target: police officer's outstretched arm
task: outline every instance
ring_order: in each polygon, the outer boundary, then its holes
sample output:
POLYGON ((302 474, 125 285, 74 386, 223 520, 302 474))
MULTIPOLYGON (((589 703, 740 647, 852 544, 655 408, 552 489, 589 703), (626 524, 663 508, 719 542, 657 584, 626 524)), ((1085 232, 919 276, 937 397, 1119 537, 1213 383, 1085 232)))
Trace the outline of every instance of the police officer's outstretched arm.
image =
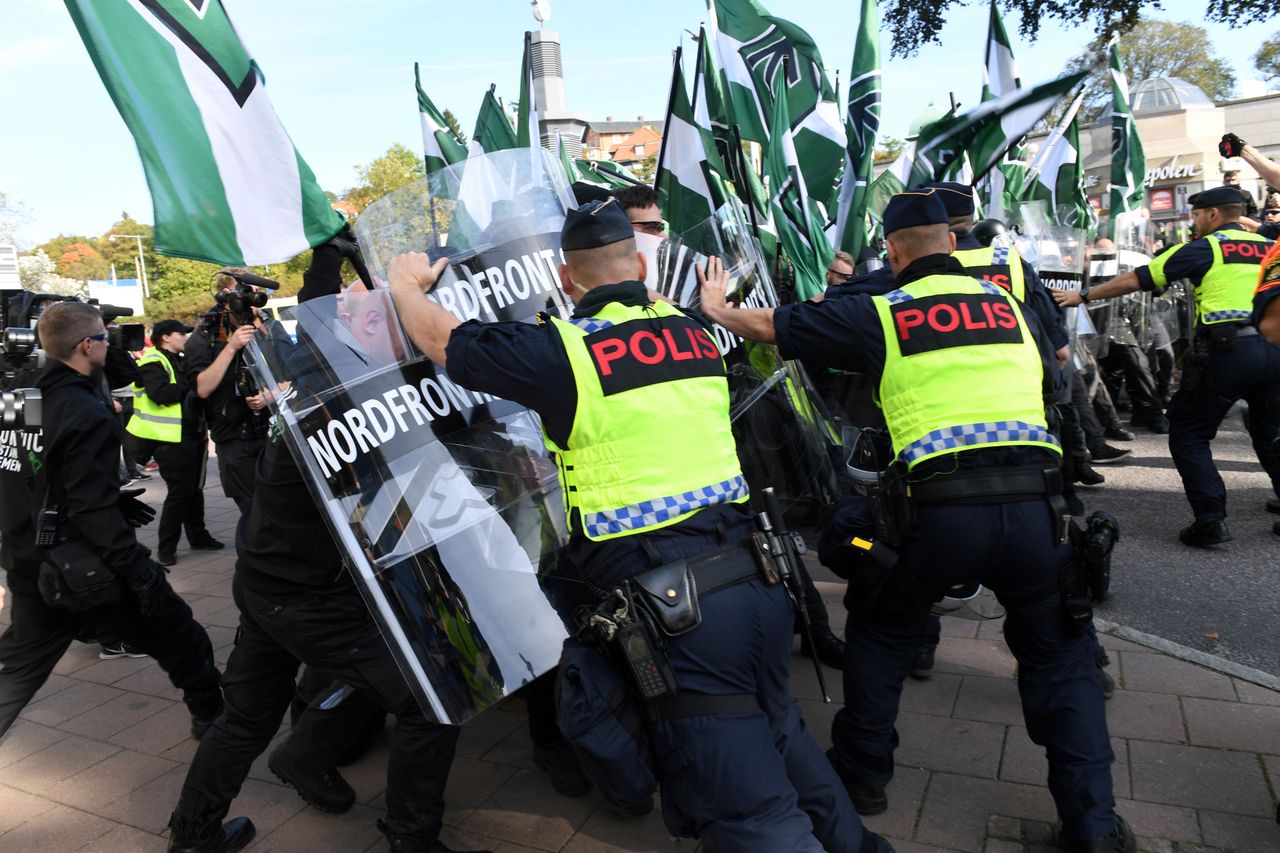
POLYGON ((405 331, 417 347, 433 361, 441 365, 446 363, 445 349, 453 329, 460 325, 460 321, 441 306, 426 297, 426 293, 434 286, 446 269, 448 262, 447 258, 439 258, 433 263, 424 253, 409 253, 392 258, 388 266, 388 279, 393 300, 405 331))
POLYGON ((728 302, 726 296, 730 277, 719 257, 711 257, 704 268, 696 268, 701 294, 700 308, 707 318, 744 338, 765 343, 775 343, 774 308, 743 309, 728 302))

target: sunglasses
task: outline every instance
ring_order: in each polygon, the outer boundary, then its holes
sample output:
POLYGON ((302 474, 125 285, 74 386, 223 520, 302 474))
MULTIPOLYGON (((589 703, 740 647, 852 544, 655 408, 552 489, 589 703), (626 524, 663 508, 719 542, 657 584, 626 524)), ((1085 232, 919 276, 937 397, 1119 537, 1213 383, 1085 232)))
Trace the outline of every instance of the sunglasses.
POLYGON ((659 235, 665 233, 666 224, 660 220, 658 221, 632 221, 632 227, 650 234, 659 235))
POLYGON ((89 340, 101 342, 106 341, 108 337, 108 333, 105 332, 103 333, 87 336, 82 340, 89 340))

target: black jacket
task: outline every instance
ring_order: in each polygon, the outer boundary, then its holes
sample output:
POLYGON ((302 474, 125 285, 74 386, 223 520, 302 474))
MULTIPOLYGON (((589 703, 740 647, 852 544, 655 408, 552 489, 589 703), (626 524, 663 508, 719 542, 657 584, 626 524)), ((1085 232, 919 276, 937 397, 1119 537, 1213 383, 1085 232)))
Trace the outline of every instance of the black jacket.
MULTIPOLYGON (((43 448, 42 431, 0 430, 0 564, 7 572, 9 590, 19 593, 37 595, 36 578, 41 558, 35 547, 35 531, 32 520, 37 508, 33 508, 29 482, 39 465, 43 448)), ((5 390, 29 387, 35 384, 39 372, 33 369, 22 371, 6 384, 5 390)))
POLYGON ((36 382, 43 395, 44 440, 43 467, 33 479, 30 503, 38 512, 47 486, 51 501, 63 507, 64 523, 101 555, 105 563, 131 586, 144 581, 154 572, 149 550, 137 542, 134 529, 126 522, 118 506, 119 494, 119 465, 122 429, 115 413, 96 390, 98 379, 85 376, 54 360, 36 382))

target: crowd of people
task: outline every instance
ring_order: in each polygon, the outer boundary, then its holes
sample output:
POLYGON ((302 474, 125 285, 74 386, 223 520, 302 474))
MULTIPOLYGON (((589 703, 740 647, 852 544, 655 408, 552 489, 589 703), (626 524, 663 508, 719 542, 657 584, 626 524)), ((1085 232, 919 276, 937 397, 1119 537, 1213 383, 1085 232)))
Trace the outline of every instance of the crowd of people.
MULTIPOLYGON (((647 262, 635 234, 664 234, 654 191, 585 188, 561 230, 560 284, 575 310, 536 323, 461 321, 428 296, 449 259, 411 252, 389 262, 389 297, 409 339, 459 386, 519 403, 540 415, 546 447, 555 455, 570 535, 555 571, 603 594, 561 615, 578 629, 559 668, 524 685, 535 763, 562 796, 581 797, 595 785, 626 815, 647 813, 658 789, 667 829, 718 851, 892 851, 860 818, 887 809, 898 738, 895 723, 904 679, 929 677, 941 632, 933 604, 985 585, 1001 600, 1029 737, 1044 749, 1063 850, 1132 853, 1137 843, 1115 803, 1104 701, 1113 687, 1091 618, 1097 562, 1106 560, 1117 520, 1086 509, 1074 486, 1103 483, 1093 466, 1124 462, 1133 427, 1165 433, 1194 517, 1178 538, 1192 548, 1228 543, 1226 495, 1208 447, 1228 410, 1243 398, 1258 460, 1280 495, 1280 278, 1266 257, 1280 231, 1280 195, 1252 218, 1243 191, 1227 183, 1190 197, 1193 237, 1122 273, 1108 240, 1091 244, 1089 274, 1080 290, 1049 290, 998 222, 976 221, 972 188, 942 181, 894 195, 884 213, 885 257, 835 255, 821 299, 761 308, 729 302, 729 275, 719 257, 698 266, 699 307, 681 307, 645 286, 647 262), (818 559, 848 583, 843 641, 794 551, 761 516, 760 483, 747 484, 732 427, 725 362, 669 348, 650 353, 629 340, 697 340, 715 325, 802 363, 846 436, 847 488, 818 536, 818 559), (1188 281, 1196 315, 1176 348, 1173 336, 1110 334, 1106 353, 1080 345, 1063 312, 1140 292, 1162 293, 1175 281, 1188 281), (796 609, 813 617, 804 652, 843 671, 843 700, 824 755, 788 689, 796 609), (699 440, 662 454, 652 453, 673 418, 699 440)), ((199 327, 160 319, 137 361, 115 348, 98 308, 59 301, 39 314, 38 330, 49 364, 10 377, 44 394, 42 446, 0 473, 0 560, 7 572, 11 624, 0 639, 0 737, 10 728, 74 639, 101 641, 104 656, 151 655, 182 692, 198 747, 170 819, 170 851, 238 851, 255 837, 250 817, 225 818, 251 768, 292 708, 291 734, 268 756, 269 769, 318 810, 345 812, 356 797, 338 769, 394 716, 383 831, 391 850, 440 853, 444 790, 460 731, 425 712, 361 597, 342 547, 326 529, 301 464, 269 427, 274 389, 259 387, 241 355, 254 336, 290 347, 282 330, 240 294, 242 269, 218 274, 216 305, 199 327), (223 549, 204 524, 203 486, 211 437, 222 488, 239 509, 233 596, 241 614, 234 649, 220 674, 207 634, 166 579, 184 534, 191 550, 223 549), (135 534, 156 515, 129 486, 153 458, 166 487, 154 557, 135 534)), ((344 289, 341 268, 360 251, 347 229, 315 249, 298 301, 340 299, 342 342, 367 365, 398 360, 376 332, 387 305, 358 282, 344 289)), ((1280 168, 1230 134, 1222 145, 1280 187, 1280 168)))

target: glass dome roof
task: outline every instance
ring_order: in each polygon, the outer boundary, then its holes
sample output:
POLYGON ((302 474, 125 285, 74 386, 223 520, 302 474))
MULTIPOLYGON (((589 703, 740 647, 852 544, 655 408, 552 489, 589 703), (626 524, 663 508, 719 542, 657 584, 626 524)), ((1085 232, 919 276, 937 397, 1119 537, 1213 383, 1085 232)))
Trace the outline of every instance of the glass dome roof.
POLYGON ((1213 101, 1198 87, 1182 78, 1174 77, 1157 77, 1141 81, 1131 89, 1130 98, 1131 109, 1136 113, 1194 108, 1204 106, 1213 107, 1213 101))

